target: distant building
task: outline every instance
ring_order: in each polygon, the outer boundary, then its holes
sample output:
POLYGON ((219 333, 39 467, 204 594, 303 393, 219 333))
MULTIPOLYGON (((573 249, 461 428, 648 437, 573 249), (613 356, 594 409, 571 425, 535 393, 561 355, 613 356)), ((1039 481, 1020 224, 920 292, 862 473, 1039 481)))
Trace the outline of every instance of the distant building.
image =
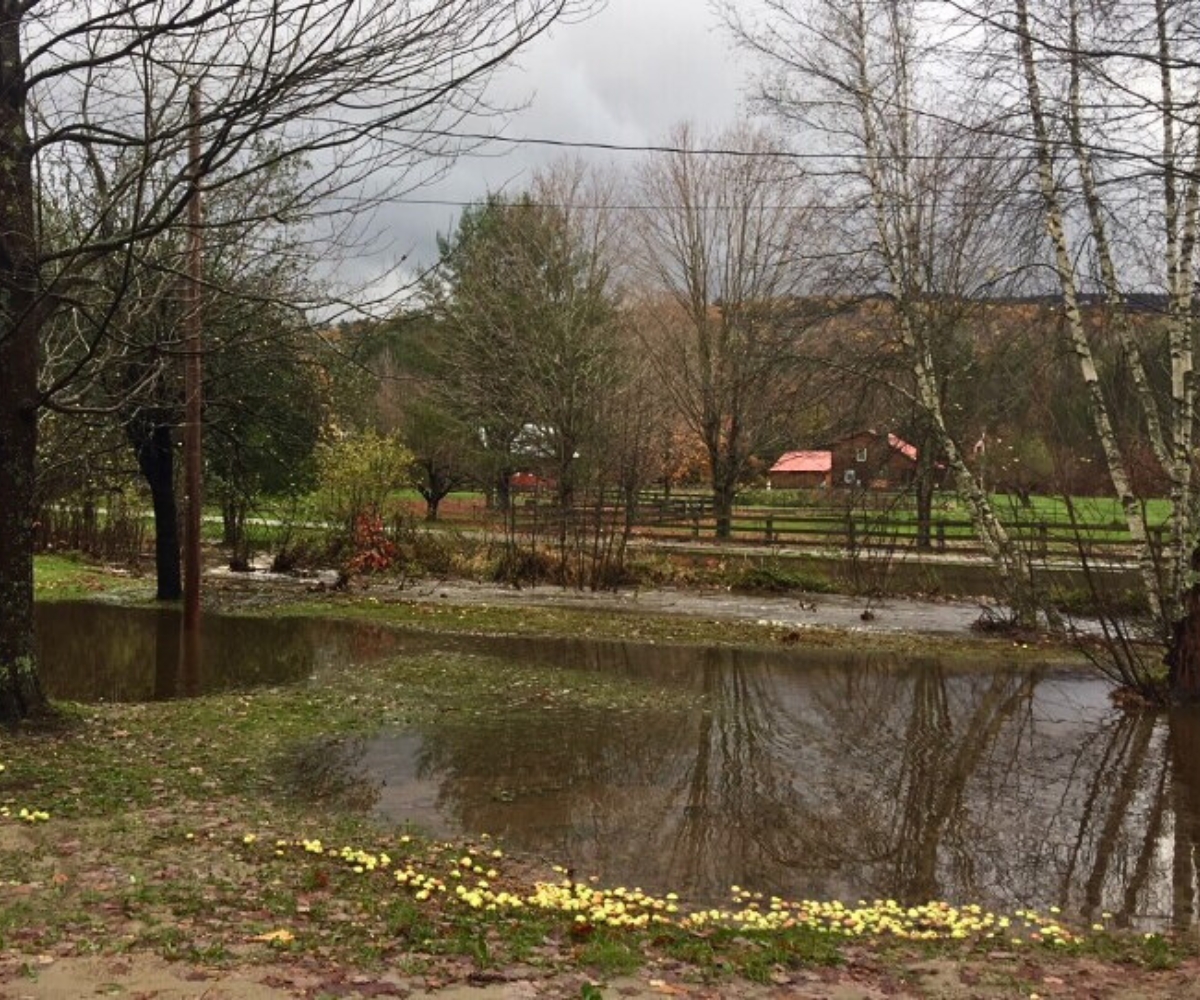
POLYGON ((531 471, 526 470, 513 473, 509 479, 510 490, 515 493, 538 493, 553 490, 555 486, 554 480, 531 471))
POLYGON ((829 446, 832 458, 831 473, 833 483, 838 486, 878 489, 900 489, 910 485, 916 473, 918 454, 916 447, 895 434, 864 430, 837 440, 829 446))
POLYGON ((833 457, 831 451, 792 451, 784 454, 771 468, 768 473, 768 482, 771 488, 778 489, 828 488, 832 483, 832 463, 833 457))

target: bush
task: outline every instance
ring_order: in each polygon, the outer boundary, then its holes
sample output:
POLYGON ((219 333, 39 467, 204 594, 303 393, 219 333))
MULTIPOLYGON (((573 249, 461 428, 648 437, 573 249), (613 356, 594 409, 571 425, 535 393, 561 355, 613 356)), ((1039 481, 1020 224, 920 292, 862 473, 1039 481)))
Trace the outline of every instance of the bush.
POLYGON ((546 582, 559 582, 560 573, 558 560, 546 551, 506 545, 492 569, 491 576, 493 581, 514 586, 533 585, 546 582))
POLYGON ((785 593, 793 591, 800 591, 814 593, 826 593, 832 591, 832 585, 827 580, 802 573, 790 568, 785 568, 777 564, 762 564, 744 569, 732 582, 731 587, 734 591, 764 593, 785 593))
POLYGON ((271 571, 278 573, 292 573, 298 571, 325 568, 336 562, 345 546, 340 537, 337 541, 326 535, 306 534, 294 536, 290 534, 281 540, 279 548, 272 561, 271 571))
POLYGON ((85 493, 64 498, 59 504, 43 506, 35 527, 34 549, 39 552, 62 551, 76 551, 96 559, 136 565, 145 546, 149 513, 143 505, 120 492, 113 491, 100 501, 93 495, 85 493))
POLYGON ((1148 616, 1147 601, 1138 590, 1133 589, 1094 593, 1089 590, 1080 588, 1062 590, 1052 594, 1051 601, 1054 608, 1064 614, 1076 617, 1097 617, 1104 616, 1134 623, 1148 616))
POLYGON ((387 500, 393 493, 412 485, 412 455, 396 436, 382 436, 369 431, 320 447, 318 451, 318 470, 319 482, 317 494, 318 511, 323 518, 348 536, 353 536, 356 526, 364 516, 382 518, 387 516, 387 500))

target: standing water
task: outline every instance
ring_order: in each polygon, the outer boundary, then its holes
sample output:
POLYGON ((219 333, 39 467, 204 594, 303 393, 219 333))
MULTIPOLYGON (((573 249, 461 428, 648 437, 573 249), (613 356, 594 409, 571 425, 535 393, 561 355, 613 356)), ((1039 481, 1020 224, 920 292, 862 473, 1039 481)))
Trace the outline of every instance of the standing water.
POLYGON ((90 604, 43 606, 40 620, 46 685, 55 697, 137 700, 307 679, 331 662, 448 663, 445 688, 418 721, 361 738, 333 739, 295 748, 290 766, 309 777, 318 772, 356 789, 353 798, 388 823, 445 835, 489 833, 514 849, 567 865, 576 876, 716 902, 735 884, 792 898, 894 898, 913 903, 937 898, 1006 908, 1055 906, 1088 923, 1111 911, 1119 923, 1151 927, 1193 923, 1200 842, 1200 714, 1181 711, 1162 717, 1122 715, 1111 708, 1105 683, 1088 673, 791 649, 774 651, 567 640, 420 636, 357 623, 210 617, 205 624, 205 659, 197 678, 178 676, 178 616, 90 604), (580 697, 578 692, 600 682, 611 695, 580 697))

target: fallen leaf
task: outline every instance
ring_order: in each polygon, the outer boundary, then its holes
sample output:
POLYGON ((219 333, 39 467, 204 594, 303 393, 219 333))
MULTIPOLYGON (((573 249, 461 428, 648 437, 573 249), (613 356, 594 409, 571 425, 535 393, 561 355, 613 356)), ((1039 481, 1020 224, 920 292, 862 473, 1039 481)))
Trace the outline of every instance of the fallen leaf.
POLYGON ((286 944, 294 941, 294 934, 286 929, 278 929, 268 932, 252 937, 251 940, 264 942, 274 944, 286 944))

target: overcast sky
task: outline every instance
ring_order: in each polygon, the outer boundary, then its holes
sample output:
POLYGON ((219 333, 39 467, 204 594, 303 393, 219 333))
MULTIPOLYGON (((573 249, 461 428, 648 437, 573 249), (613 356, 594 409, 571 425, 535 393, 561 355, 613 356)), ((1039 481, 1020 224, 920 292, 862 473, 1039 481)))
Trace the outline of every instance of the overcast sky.
MULTIPOLYGON (((498 77, 488 96, 507 106, 526 105, 509 118, 504 135, 637 145, 660 142, 673 125, 684 120, 697 124, 701 135, 735 123, 747 81, 747 58, 736 51, 705 0, 609 0, 605 8, 586 22, 556 25, 498 77)), ((408 199, 442 199, 456 203, 479 199, 490 190, 522 191, 531 172, 565 154, 547 147, 493 145, 482 155, 462 158, 444 180, 413 193, 408 199)), ((453 231, 459 210, 454 206, 410 204, 407 199, 390 207, 383 219, 390 232, 390 255, 408 254, 409 265, 430 265, 436 257, 436 234, 453 231)), ((596 161, 633 164, 636 154, 580 154, 596 161)))

